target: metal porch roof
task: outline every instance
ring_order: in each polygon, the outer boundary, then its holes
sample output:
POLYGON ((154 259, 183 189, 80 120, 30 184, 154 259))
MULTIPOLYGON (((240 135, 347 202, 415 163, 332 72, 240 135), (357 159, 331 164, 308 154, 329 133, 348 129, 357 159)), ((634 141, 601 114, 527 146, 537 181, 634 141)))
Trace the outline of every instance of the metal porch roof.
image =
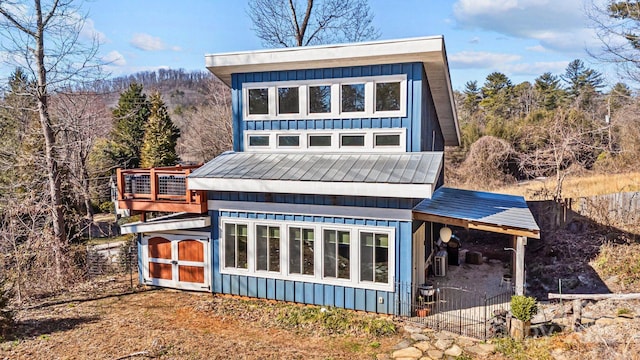
POLYGON ((342 195, 381 196, 420 198, 430 197, 441 170, 443 159, 443 152, 318 154, 312 153, 276 153, 228 152, 217 157, 193 172, 189 177, 189 189, 228 191, 245 191, 342 195))
POLYGON ((529 237, 540 239, 540 229, 535 220, 523 197, 502 194, 441 187, 434 192, 432 198, 423 200, 413 209, 414 219, 437 222, 456 226, 529 237))

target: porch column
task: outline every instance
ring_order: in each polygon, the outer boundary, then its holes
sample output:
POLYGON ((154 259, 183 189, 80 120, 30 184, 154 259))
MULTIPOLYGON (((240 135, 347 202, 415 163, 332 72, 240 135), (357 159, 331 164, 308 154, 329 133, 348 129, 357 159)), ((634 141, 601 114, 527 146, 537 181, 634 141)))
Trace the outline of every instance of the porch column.
POLYGON ((527 238, 519 236, 514 240, 516 240, 515 255, 516 259, 515 264, 515 291, 516 295, 524 295, 525 269, 525 246, 527 242, 527 238))

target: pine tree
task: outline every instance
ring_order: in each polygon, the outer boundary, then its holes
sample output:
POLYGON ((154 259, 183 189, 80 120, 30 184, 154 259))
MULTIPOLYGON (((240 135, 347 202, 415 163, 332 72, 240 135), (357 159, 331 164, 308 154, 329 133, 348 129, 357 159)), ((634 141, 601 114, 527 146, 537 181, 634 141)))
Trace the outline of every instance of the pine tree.
POLYGON ((150 96, 150 114, 148 122, 146 126, 143 145, 141 151, 141 166, 146 168, 150 167, 171 166, 176 164, 179 160, 175 147, 181 131, 173 124, 159 92, 157 92, 150 96))
POLYGON ((538 99, 546 110, 554 110, 559 106, 565 94, 560 85, 560 79, 556 76, 549 72, 547 72, 536 78, 534 88, 538 99))
POLYGON ((142 85, 135 83, 131 83, 128 89, 121 94, 117 106, 113 111, 114 126, 110 136, 110 140, 107 150, 108 155, 113 161, 115 166, 125 168, 135 168, 140 166, 141 156, 141 151, 145 130, 150 114, 150 105, 146 95, 142 93, 143 89, 142 85))

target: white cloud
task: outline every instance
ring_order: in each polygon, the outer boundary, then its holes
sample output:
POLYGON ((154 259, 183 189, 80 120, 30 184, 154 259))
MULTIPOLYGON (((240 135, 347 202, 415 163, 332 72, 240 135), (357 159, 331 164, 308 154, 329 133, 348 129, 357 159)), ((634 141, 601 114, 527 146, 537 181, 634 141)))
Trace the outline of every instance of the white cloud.
POLYGON ((485 52, 467 51, 464 51, 449 55, 449 61, 452 67, 452 68, 463 69, 483 69, 498 68, 510 63, 520 60, 521 56, 513 54, 509 54, 485 52))
POLYGON ((80 32, 80 37, 86 39, 91 40, 95 39, 101 44, 107 42, 107 37, 103 32, 99 31, 95 28, 95 24, 93 20, 87 17, 84 22, 83 26, 80 32))
POLYGON ((138 49, 145 51, 156 51, 169 50, 178 52, 183 50, 178 46, 168 46, 163 40, 158 37, 143 33, 135 33, 130 42, 131 45, 138 49))
POLYGON ((476 36, 476 37, 471 38, 469 41, 469 43, 474 44, 478 44, 480 42, 480 38, 476 36))
POLYGON ((449 61, 452 68, 457 69, 474 69, 491 71, 499 71, 511 76, 525 75, 536 76, 546 72, 557 73, 563 72, 569 61, 560 61, 538 62, 531 63, 521 62, 522 58, 520 55, 499 53, 467 51, 463 51, 449 55, 449 61))
POLYGON ((536 52, 547 52, 548 50, 543 46, 538 44, 538 45, 533 46, 525 48, 527 49, 525 50, 536 52))
POLYGON ((105 56, 101 59, 105 62, 109 64, 108 65, 121 67, 126 65, 127 64, 126 60, 123 55, 119 52, 114 50, 110 52, 105 56))
POLYGON ((561 52, 576 52, 598 44, 593 31, 588 27, 589 23, 585 13, 584 0, 458 0, 454 5, 454 16, 459 27, 467 29, 480 29, 495 32, 512 37, 538 40, 543 47, 561 52))

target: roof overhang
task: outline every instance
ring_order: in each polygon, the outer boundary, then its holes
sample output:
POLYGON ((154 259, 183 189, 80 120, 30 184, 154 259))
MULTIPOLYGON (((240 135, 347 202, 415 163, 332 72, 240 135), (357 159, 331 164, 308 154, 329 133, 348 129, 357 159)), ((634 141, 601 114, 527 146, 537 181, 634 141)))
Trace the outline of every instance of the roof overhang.
POLYGON ((138 222, 121 225, 121 233, 124 234, 140 233, 157 232, 190 229, 195 229, 209 227, 211 224, 211 218, 208 216, 192 216, 185 213, 180 213, 154 219, 144 222, 138 222))
POLYGON ((386 183, 346 182, 300 181, 275 180, 223 178, 189 178, 189 189, 196 190, 273 193, 285 193, 322 195, 365 196, 373 197, 380 196, 402 198, 425 198, 431 196, 433 188, 432 184, 408 184, 386 183))
POLYGON ((413 210, 413 219, 497 233, 540 239, 540 230, 523 197, 517 196, 441 187, 435 191, 432 198, 423 200, 413 210))
POLYGON ((229 53, 211 54, 205 55, 206 67, 227 85, 231 87, 231 75, 237 73, 296 70, 335 67, 358 66, 418 62, 423 63, 445 141, 446 146, 459 146, 460 135, 444 40, 443 36, 434 36, 394 40, 288 48, 229 53))

